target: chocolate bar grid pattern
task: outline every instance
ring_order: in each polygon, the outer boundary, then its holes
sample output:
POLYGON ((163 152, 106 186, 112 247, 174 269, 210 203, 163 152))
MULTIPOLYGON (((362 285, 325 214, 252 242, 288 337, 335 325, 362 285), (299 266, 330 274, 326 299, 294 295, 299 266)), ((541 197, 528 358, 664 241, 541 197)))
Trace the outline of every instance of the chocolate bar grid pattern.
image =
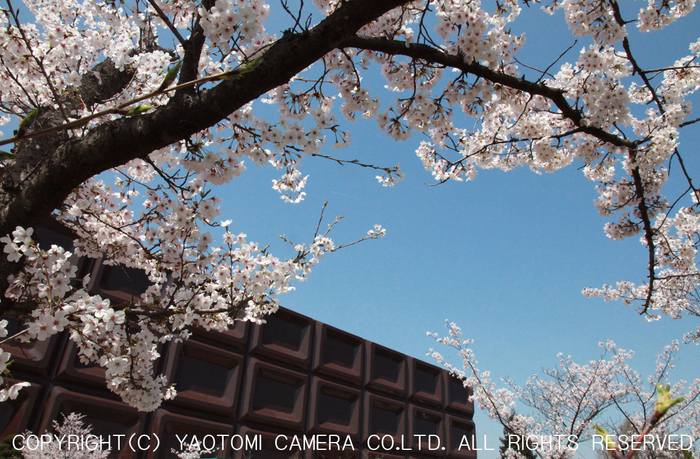
MULTIPOLYGON (((218 456, 257 459, 319 458, 360 459, 373 456, 388 459, 430 458, 475 459, 477 452, 460 446, 466 437, 474 446, 473 404, 468 400, 469 392, 444 370, 281 307, 263 326, 241 322, 226 333, 193 330, 193 335, 187 342, 166 344, 161 349, 160 370, 175 384, 179 395, 152 413, 141 413, 123 403, 105 387, 103 370, 97 365, 82 365, 77 358, 77 347, 63 334, 29 345, 2 345, 13 355, 12 376, 16 381, 28 381, 32 386, 22 391, 18 399, 0 404, 0 428, 5 436, 29 429, 41 433, 63 414, 78 412, 86 415, 85 422, 93 425, 95 434, 108 435, 157 434, 162 443, 158 451, 132 451, 127 447, 113 453, 113 457, 142 459, 174 457, 169 448, 178 446, 176 435, 261 435, 264 447, 245 456, 227 446, 218 456), (273 439, 279 435, 299 436, 304 434, 338 434, 342 443, 347 435, 351 438, 356 451, 277 451, 273 439), (411 450, 373 452, 365 448, 372 434, 393 437, 397 445, 411 450), (427 444, 417 445, 415 434, 436 434, 446 449, 429 450, 427 444)), ((134 286, 142 288, 145 284, 138 271, 127 271, 131 279, 126 279, 124 271, 90 260, 82 263, 80 270, 91 273, 91 291, 119 301, 129 299, 134 286)))

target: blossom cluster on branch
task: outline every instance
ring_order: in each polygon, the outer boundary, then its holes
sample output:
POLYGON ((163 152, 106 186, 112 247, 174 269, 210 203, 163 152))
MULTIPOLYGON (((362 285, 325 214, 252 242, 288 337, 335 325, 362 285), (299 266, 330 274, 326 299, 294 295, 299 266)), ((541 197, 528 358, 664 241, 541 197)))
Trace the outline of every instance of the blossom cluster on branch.
MULTIPOLYGON (((19 392, 23 387, 27 387, 31 384, 27 382, 19 382, 21 383, 16 383, 11 386, 0 389, 0 402, 3 402, 9 399, 17 399, 19 392)), ((4 384, 3 376, 5 376, 8 372, 8 364, 11 358, 11 353, 5 351, 0 348, 0 376, 0 385, 4 384)), ((7 329, 8 321, 4 319, 0 321, 0 338, 5 338, 7 335, 7 329)))

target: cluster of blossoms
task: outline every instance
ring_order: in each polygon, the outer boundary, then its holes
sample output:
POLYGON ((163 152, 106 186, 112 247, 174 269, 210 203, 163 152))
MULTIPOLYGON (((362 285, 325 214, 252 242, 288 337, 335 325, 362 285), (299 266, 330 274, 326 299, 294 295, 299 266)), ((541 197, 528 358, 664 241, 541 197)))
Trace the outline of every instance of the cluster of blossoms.
POLYGON ((546 11, 552 13, 558 9, 564 10, 567 23, 575 35, 580 37, 592 35, 597 43, 608 44, 614 43, 624 38, 627 34, 624 26, 618 23, 615 18, 615 14, 612 7, 608 2, 597 0, 571 1, 570 0, 555 0, 552 5, 546 8, 546 11))
POLYGON ((208 9, 201 7, 199 12, 204 33, 214 46, 218 47, 227 54, 231 51, 230 43, 236 34, 240 35, 240 45, 248 45, 253 39, 264 31, 263 24, 269 14, 269 5, 259 0, 248 1, 242 0, 217 0, 213 7, 208 9))
POLYGON ((659 30, 673 23, 678 19, 683 17, 690 13, 696 4, 696 0, 683 0, 672 2, 658 2, 654 0, 648 0, 648 6, 640 11, 639 18, 639 26, 640 30, 645 31, 659 30))
MULTIPOLYGON (((492 419, 496 419, 509 434, 521 438, 539 438, 550 439, 539 444, 535 441, 528 443, 537 455, 546 459, 567 459, 575 456, 580 443, 591 439, 596 425, 601 424, 611 433, 640 434, 647 431, 649 421, 654 423, 652 433, 658 439, 682 433, 696 440, 700 434, 700 378, 690 382, 682 381, 662 391, 659 387, 673 367, 673 360, 679 349, 679 342, 674 342, 657 355, 656 372, 648 377, 645 383, 637 372, 630 368, 628 361, 633 357, 633 352, 620 349, 611 341, 599 344, 604 351, 603 356, 584 365, 577 364, 570 358, 559 354, 558 368, 544 370, 544 374, 531 377, 523 388, 506 379, 507 387, 498 388, 487 371, 480 371, 473 352, 469 347, 473 341, 463 339, 461 330, 455 323, 448 323, 448 336, 442 337, 429 333, 438 343, 457 351, 462 361, 461 368, 448 363, 440 353, 431 349, 429 354, 454 375, 462 379, 465 387, 472 391, 470 398, 492 419), (663 391, 666 397, 676 397, 683 393, 683 399, 678 401, 673 415, 654 420, 662 395, 663 391), (518 402, 525 406, 519 407, 520 413, 515 411, 518 402)), ((653 450, 640 450, 636 456, 672 458, 679 452, 655 447, 653 450)), ((517 451, 510 441, 505 457, 522 459, 527 446, 517 451)), ((690 454, 693 445, 686 445, 690 454)))
POLYGON ((171 450, 172 453, 177 455, 178 459, 200 459, 202 454, 203 453, 207 453, 207 451, 202 451, 199 445, 188 445, 186 449, 182 451, 177 451, 174 449, 171 450))
POLYGON ((514 36, 506 31, 508 24, 516 19, 521 10, 516 1, 509 1, 499 2, 499 9, 494 13, 489 13, 482 8, 481 2, 454 0, 440 3, 437 7, 436 13, 439 22, 435 27, 437 34, 446 41, 448 51, 462 56, 465 62, 482 61, 485 65, 496 68, 510 61, 524 41, 524 36, 514 36), (452 39, 453 34, 457 37, 452 39))
MULTIPOLYGON (((19 394, 19 391, 24 387, 30 386, 30 383, 26 382, 21 382, 12 385, 12 386, 0 389, 0 402, 3 402, 9 399, 16 399, 19 394)), ((10 353, 0 349, 0 376, 0 385, 4 384, 3 376, 7 374, 7 367, 11 357, 10 353)), ((7 329, 8 321, 3 319, 4 320, 0 320, 0 338, 5 338, 7 335, 7 329)))

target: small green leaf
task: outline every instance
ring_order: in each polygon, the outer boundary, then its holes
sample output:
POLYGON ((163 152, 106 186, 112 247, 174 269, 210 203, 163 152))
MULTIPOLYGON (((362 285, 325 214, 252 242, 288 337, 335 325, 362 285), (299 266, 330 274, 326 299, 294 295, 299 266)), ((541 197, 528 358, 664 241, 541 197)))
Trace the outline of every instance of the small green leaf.
POLYGON ((74 121, 72 125, 72 129, 74 129, 82 127, 86 125, 91 121, 89 117, 85 117, 85 118, 74 121))
POLYGON ((178 63, 169 69, 163 81, 158 89, 159 92, 164 90, 170 86, 175 80, 182 64, 182 61, 179 61, 178 63))
POLYGON ((259 66, 263 61, 263 57, 259 57, 235 69, 225 73, 221 74, 221 79, 224 80, 230 81, 238 79, 244 74, 250 72, 259 66))
POLYGON ((593 427, 596 434, 604 438, 607 450, 611 450, 613 451, 618 450, 618 446, 614 440, 612 436, 609 435, 605 429, 598 425, 594 425, 593 427))
POLYGON ((31 126, 38 116, 39 110, 38 108, 35 108, 20 122, 17 133, 16 137, 21 137, 25 135, 27 131, 31 126))
POLYGON ((657 384, 658 397, 657 402, 654 409, 654 414, 660 419, 667 413, 669 409, 678 404, 684 401, 684 397, 671 398, 669 395, 670 389, 670 385, 657 384))
POLYGON ((13 154, 8 152, 2 151, 0 151, 0 160, 12 160, 16 159, 16 156, 13 154))
POLYGON ((136 116, 146 112, 147 111, 153 108, 152 106, 143 106, 139 104, 139 105, 132 107, 125 112, 124 113, 125 116, 136 116))

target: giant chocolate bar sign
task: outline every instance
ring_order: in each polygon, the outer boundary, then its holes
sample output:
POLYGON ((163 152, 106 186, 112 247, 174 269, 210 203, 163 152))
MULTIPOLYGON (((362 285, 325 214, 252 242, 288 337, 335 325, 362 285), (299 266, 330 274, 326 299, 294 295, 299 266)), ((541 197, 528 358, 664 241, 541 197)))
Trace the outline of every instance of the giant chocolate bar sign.
MULTIPOLYGON (((4 343, 2 348, 12 353, 12 379, 31 383, 16 400, 0 403, 0 430, 4 436, 30 431, 40 434, 51 431, 52 422, 72 412, 85 414, 84 423, 92 425, 95 436, 112 449, 111 458, 176 458, 171 449, 180 450, 190 443, 213 451, 201 457, 233 457, 244 459, 322 458, 345 459, 383 458, 388 459, 475 459, 477 449, 472 404, 467 390, 444 370, 286 309, 281 309, 262 326, 241 322, 225 334, 195 329, 189 341, 163 345, 159 368, 176 387, 179 395, 152 413, 141 413, 121 402, 104 384, 104 371, 99 367, 79 363, 76 347, 64 333, 33 344, 4 343)), ((92 260, 83 263, 82 269, 91 273, 93 292, 123 301, 124 273, 92 260)), ((27 446, 40 447, 40 442, 27 440, 27 446)), ((90 443, 83 439, 81 447, 90 448, 90 443)), ((53 235, 42 233, 47 240, 53 235)))

